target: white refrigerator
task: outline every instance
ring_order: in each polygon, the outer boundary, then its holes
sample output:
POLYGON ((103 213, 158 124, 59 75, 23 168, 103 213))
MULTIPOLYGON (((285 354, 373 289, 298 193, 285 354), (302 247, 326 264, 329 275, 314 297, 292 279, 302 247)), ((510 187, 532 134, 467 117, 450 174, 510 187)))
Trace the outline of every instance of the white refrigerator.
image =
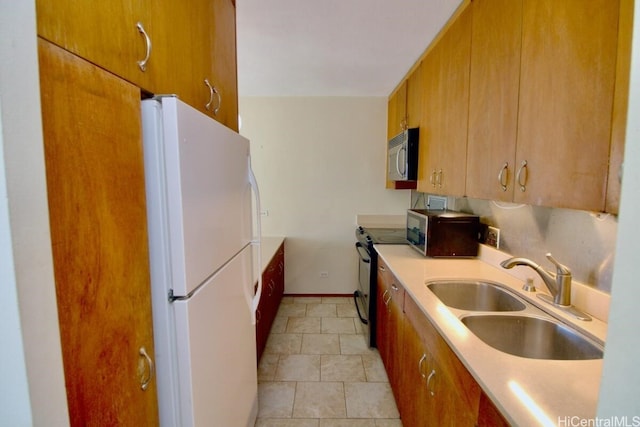
POLYGON ((172 96, 166 96, 142 101, 143 133, 150 253, 153 319, 157 385, 161 427, 227 426, 232 427, 253 426, 257 415, 257 382, 255 336, 255 313, 261 290, 260 260, 254 260, 252 246, 260 244, 259 214, 255 214, 256 228, 254 233, 254 212, 259 212, 259 194, 251 168, 248 140, 172 96))

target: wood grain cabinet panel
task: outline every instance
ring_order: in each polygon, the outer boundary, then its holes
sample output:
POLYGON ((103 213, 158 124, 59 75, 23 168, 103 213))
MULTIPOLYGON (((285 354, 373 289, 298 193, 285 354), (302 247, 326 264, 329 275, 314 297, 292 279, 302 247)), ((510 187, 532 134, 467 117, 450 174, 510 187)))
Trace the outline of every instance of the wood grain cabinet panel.
POLYGON ((158 417, 155 380, 151 380, 145 391, 140 385, 150 379, 150 368, 139 352, 142 346, 152 359, 154 354, 147 233, 147 222, 140 109, 140 89, 46 41, 39 39, 40 82, 48 197, 53 259, 68 408, 71 426, 128 425, 158 425, 158 417))
MULTIPOLYGON (((402 344, 407 348, 417 348, 422 350, 422 354, 427 356, 421 366, 417 376, 408 382, 403 389, 422 387, 426 388, 426 392, 420 393, 427 398, 423 403, 431 412, 425 415, 430 422, 413 424, 414 426, 429 425, 474 426, 477 420, 480 395, 481 391, 480 387, 455 354, 411 298, 407 297, 405 301, 405 340, 402 344), (418 337, 419 343, 411 342, 418 337)), ((413 366, 418 366, 420 359, 414 360, 420 350, 413 354, 413 361, 405 360, 405 366, 411 362, 413 366)))
POLYGON ((631 44, 633 25, 633 16, 634 0, 620 0, 620 7, 618 37, 618 46, 616 64, 616 77, 613 109, 611 143, 609 158, 609 168, 607 184, 606 212, 617 214, 619 210, 622 168, 624 155, 627 121, 631 52, 631 44))
POLYGON ((469 197, 505 201, 511 202, 513 199, 518 110, 522 24, 522 0, 475 0, 473 6, 471 62, 470 75, 468 151, 466 192, 469 197))
POLYGON ((405 79, 390 97, 388 103, 388 116, 387 135, 387 139, 391 139, 406 128, 407 108, 407 82, 405 79))
POLYGON ((256 333, 257 361, 259 362, 266 346, 266 343, 284 293, 284 264, 285 260, 284 253, 284 242, 278 249, 273 257, 270 261, 262 275, 263 288, 256 314, 256 333))
POLYGON ((166 0, 143 0, 96 2, 84 0, 61 0, 54 2, 43 0, 37 0, 38 35, 87 60, 125 79, 151 94, 175 94, 186 103, 210 116, 234 130, 238 130, 238 118, 235 15, 235 4, 230 0, 193 0, 187 4, 166 0), (145 69, 141 69, 139 62, 145 59, 148 45, 145 36, 138 29, 139 22, 149 39, 151 47, 145 69))
POLYGON ((150 73, 161 65, 155 58, 155 51, 161 48, 161 43, 153 43, 158 32, 151 20, 151 8, 147 6, 148 0, 126 0, 104 1, 78 0, 36 0, 37 28, 39 36, 147 90, 152 90, 150 73), (140 23, 152 40, 152 53, 154 57, 149 57, 146 71, 141 70, 137 63, 146 57, 146 41, 136 26, 140 23))
POLYGON ((453 21, 436 44, 423 60, 423 81, 425 89, 423 100, 421 126, 420 142, 419 177, 417 187, 419 191, 428 193, 461 196, 465 194, 467 135, 469 88, 469 67, 471 43, 471 4, 453 21))
POLYGON ((424 76, 422 68, 422 63, 411 73, 407 80, 406 111, 407 128, 420 128, 422 117, 422 106, 424 90, 424 76))
POLYGON ((619 0, 562 1, 548 0, 523 0, 522 49, 516 159, 515 167, 520 168, 526 160, 526 170, 521 179, 522 187, 516 182, 514 201, 520 203, 599 211, 604 210, 607 180, 612 111, 616 66, 619 0))
POLYGON ((405 292, 403 287, 395 278, 383 260, 379 259, 377 277, 377 319, 376 342, 381 358, 386 369, 390 384, 397 402, 401 399, 402 393, 400 385, 401 370, 403 369, 401 362, 402 356, 402 333, 403 307, 405 292))

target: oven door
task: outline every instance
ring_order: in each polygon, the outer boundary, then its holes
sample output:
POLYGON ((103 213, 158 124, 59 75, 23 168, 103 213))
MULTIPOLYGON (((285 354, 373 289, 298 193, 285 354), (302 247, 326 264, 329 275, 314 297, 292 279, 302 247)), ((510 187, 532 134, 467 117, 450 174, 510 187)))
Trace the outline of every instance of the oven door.
POLYGON ((357 311, 360 319, 364 324, 368 324, 369 314, 370 285, 371 265, 371 257, 367 249, 359 242, 356 242, 356 248, 359 259, 358 278, 359 288, 354 293, 354 298, 357 311))

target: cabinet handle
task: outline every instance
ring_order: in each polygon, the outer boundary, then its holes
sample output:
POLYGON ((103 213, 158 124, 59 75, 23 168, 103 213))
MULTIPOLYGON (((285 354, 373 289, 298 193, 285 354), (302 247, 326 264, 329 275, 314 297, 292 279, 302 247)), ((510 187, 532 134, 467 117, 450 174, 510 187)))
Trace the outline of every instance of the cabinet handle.
POLYGON ((149 36, 145 30, 141 22, 137 22, 136 27, 138 31, 142 34, 145 40, 146 50, 145 58, 143 60, 137 61, 138 66, 141 71, 146 71, 147 63, 150 57, 152 47, 151 40, 149 36))
POLYGON ((279 268, 279 273, 283 273, 284 269, 284 265, 283 262, 281 262, 278 264, 279 268))
POLYGON ((269 293, 268 295, 269 297, 273 295, 275 284, 275 283, 272 278, 268 284, 269 288, 269 293))
POLYGON ((151 358, 148 354, 144 346, 139 349, 139 355, 143 357, 146 362, 147 366, 148 374, 147 376, 141 379, 141 389, 146 392, 152 380, 154 373, 154 364, 151 358))
POLYGON ((393 291, 397 292, 399 289, 397 285, 393 284, 392 283, 391 287, 393 291))
POLYGON ((384 266, 380 266, 379 269, 381 271, 386 272, 386 268, 384 266))
POLYGON ((260 322, 261 318, 261 313, 259 309, 256 309, 256 324, 260 322))
POLYGON ((516 179, 520 188, 521 191, 524 192, 526 191, 526 184, 528 176, 528 170, 527 161, 523 160, 517 173, 517 175, 516 179))
POLYGON ((418 363, 418 370, 420 374, 420 376, 424 379, 428 378, 427 377, 423 370, 423 364, 426 360, 427 358, 427 354, 425 353, 424 352, 418 363))
POLYGON ((436 374, 436 373, 435 369, 432 369, 427 379, 427 387, 429 394, 433 397, 435 396, 435 392, 434 388, 435 386, 432 387, 431 383, 434 378, 435 378, 436 374))
POLYGON ((436 181, 438 185, 439 188, 442 188, 443 178, 443 171, 441 168, 438 172, 437 178, 436 181))
POLYGON ((433 188, 434 187, 435 189, 436 185, 436 175, 437 173, 435 169, 433 169, 430 178, 430 182, 433 188))
POLYGON ((217 115, 218 112, 221 106, 221 96, 217 89, 216 90, 215 86, 211 85, 208 79, 204 79, 205 86, 206 85, 209 89, 210 93, 209 102, 205 105, 205 109, 208 111, 212 111, 213 115, 217 115), (211 109, 212 103, 213 105, 214 93, 216 96, 218 101, 217 103, 217 107, 213 109, 213 112, 211 109))
POLYGON ((508 162, 505 162, 498 175, 498 181, 500 185, 503 192, 506 192, 507 188, 508 174, 508 162))
POLYGON ((388 288, 383 294, 382 298, 383 298, 384 305, 388 307, 388 305, 392 298, 391 293, 390 295, 389 292, 388 288), (386 298, 386 297, 389 293, 388 298, 386 298))

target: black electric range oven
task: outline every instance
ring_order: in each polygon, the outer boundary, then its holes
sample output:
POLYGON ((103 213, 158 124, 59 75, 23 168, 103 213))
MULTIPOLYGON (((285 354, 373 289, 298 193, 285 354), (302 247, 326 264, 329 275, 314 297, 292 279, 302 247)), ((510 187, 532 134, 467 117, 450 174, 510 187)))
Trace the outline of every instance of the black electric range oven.
POLYGON ((354 293, 354 300, 361 322, 367 326, 367 339, 370 347, 376 347, 376 304, 378 256, 373 246, 376 244, 408 244, 406 237, 406 228, 368 228, 358 227, 355 232, 357 241, 355 245, 358 255, 358 288, 354 293))

